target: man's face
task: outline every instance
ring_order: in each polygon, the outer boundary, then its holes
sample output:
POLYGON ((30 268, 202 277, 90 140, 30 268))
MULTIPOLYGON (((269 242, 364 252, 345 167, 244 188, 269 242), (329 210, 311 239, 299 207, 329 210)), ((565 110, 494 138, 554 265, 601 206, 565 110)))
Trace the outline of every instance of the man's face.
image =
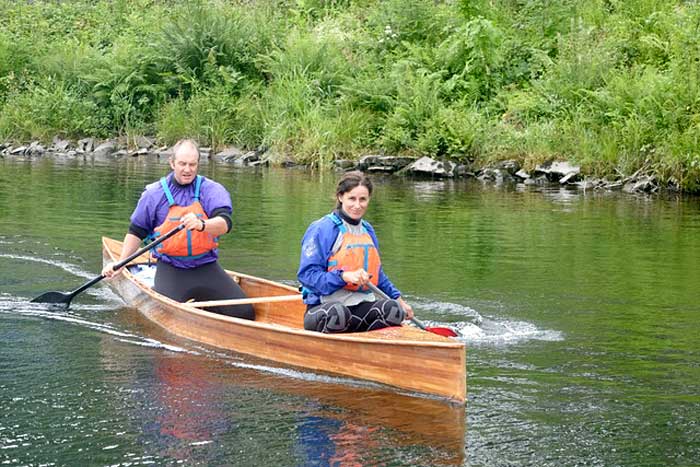
POLYGON ((198 167, 198 155, 195 147, 189 144, 183 144, 173 156, 169 163, 174 172, 174 176, 177 182, 182 185, 186 185, 192 183, 197 175, 198 167))

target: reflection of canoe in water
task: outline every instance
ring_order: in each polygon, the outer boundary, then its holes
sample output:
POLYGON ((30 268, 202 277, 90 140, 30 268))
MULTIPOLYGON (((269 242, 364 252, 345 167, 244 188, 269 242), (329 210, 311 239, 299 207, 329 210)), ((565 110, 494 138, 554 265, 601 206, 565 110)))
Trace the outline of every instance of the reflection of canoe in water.
MULTIPOLYGON (((155 427, 186 442, 174 444, 191 450, 193 442, 207 441, 227 430, 237 430, 243 416, 254 416, 256 428, 271 422, 277 433, 285 433, 284 443, 293 442, 295 451, 322 452, 324 443, 335 441, 336 453, 357 451, 366 455, 362 461, 351 465, 382 465, 387 463, 387 454, 399 448, 404 453, 410 452, 411 465, 463 465, 465 460, 466 416, 464 406, 447 403, 443 400, 399 394, 386 388, 347 385, 334 378, 289 378, 284 376, 285 372, 258 371, 258 363, 265 367, 265 363, 255 358, 223 355, 214 349, 204 349, 195 343, 171 334, 132 308, 116 315, 114 322, 119 329, 129 329, 137 335, 153 339, 164 347, 185 350, 176 353, 156 351, 145 355, 141 347, 125 344, 106 335, 100 342, 101 361, 112 371, 137 377, 132 384, 143 389, 154 405, 145 417, 157 416, 159 422, 155 427), (346 428, 354 426, 357 437, 349 440, 336 437, 346 428), (329 436, 310 436, 309 429, 315 428, 329 436), (237 413, 241 407, 254 407, 252 412, 237 413), (132 371, 136 367, 153 371, 132 371)), ((168 436, 155 444, 161 448, 171 446, 174 440, 168 436)), ((300 465, 306 462, 287 460, 286 465, 300 465)), ((209 448, 219 452, 224 448, 215 446, 221 443, 213 443, 209 448)), ((140 399, 145 395, 140 391, 134 395, 140 399)), ((320 457, 309 457, 309 464, 320 457)), ((140 407, 129 402, 127 407, 140 407)))
MULTIPOLYGON (((148 318, 174 334, 217 347, 251 355, 286 364, 368 380, 412 391, 439 396, 464 404, 466 393, 465 343, 407 326, 395 327, 365 333, 325 334, 303 330, 304 305, 296 288, 256 277, 233 272, 228 273, 237 281, 249 298, 255 300, 256 321, 250 321, 224 316, 204 310, 193 305, 174 301, 155 292, 126 268, 123 273, 110 280, 110 284, 128 305, 135 307, 148 318)), ((103 258, 105 262, 118 259, 121 249, 121 242, 103 237, 103 258)), ((141 262, 148 260, 145 255, 141 262)))

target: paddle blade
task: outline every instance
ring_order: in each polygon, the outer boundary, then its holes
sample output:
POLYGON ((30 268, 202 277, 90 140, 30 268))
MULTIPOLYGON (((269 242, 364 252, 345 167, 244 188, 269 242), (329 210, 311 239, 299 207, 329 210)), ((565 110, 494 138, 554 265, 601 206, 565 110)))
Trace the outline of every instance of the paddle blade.
POLYGON ((73 296, 72 294, 66 294, 58 292, 52 291, 43 294, 31 300, 32 303, 40 303, 63 304, 69 304, 73 296))
POLYGON ((426 331, 446 337, 459 337, 459 334, 457 333, 453 330, 449 328, 443 327, 426 327, 425 329, 426 331))

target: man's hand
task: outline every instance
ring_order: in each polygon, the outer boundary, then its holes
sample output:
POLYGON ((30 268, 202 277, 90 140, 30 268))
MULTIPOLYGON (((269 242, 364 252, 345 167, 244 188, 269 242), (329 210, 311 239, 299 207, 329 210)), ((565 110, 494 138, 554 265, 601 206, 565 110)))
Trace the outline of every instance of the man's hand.
POLYGON ((203 220, 199 217, 193 213, 188 213, 183 216, 181 220, 186 229, 191 231, 193 230, 198 231, 202 231, 205 224, 203 220))
POLYGON ((103 276, 109 279, 115 276, 120 273, 121 273, 122 267, 115 271, 113 268, 116 263, 112 262, 110 262, 103 268, 102 273, 103 276))
MULTIPOLYGON (((123 243, 122 252, 119 261, 120 262, 136 252, 140 246, 141 240, 140 238, 128 232, 125 236, 123 243)), ((104 277, 109 279, 121 273, 122 268, 120 268, 115 272, 113 268, 116 262, 110 262, 103 268, 102 273, 104 277)))

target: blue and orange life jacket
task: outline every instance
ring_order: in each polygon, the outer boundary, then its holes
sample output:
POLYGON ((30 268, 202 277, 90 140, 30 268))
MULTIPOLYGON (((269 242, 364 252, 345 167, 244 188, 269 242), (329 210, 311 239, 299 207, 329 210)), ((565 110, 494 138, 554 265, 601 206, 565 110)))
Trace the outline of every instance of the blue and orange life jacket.
MULTIPOLYGON (((378 285, 379 272, 381 265, 380 257, 377 249, 365 225, 363 220, 361 224, 361 232, 357 234, 349 232, 343 221, 334 213, 327 215, 335 224, 338 228, 342 237, 340 247, 337 252, 330 257, 327 264, 327 270, 332 271, 341 269, 345 271, 352 271, 362 268, 371 275, 370 281, 375 285, 378 285)), ((359 286, 356 284, 346 284, 345 289, 361 292, 367 292, 368 288, 359 286)))
MULTIPOLYGON (((177 235, 167 240, 156 247, 157 254, 183 260, 190 260, 199 258, 218 247, 218 238, 206 232, 193 231, 187 230, 185 235, 177 235)), ((164 176, 160 181, 170 207, 164 222, 156 228, 152 236, 155 240, 164 233, 176 228, 181 222, 181 218, 188 213, 193 213, 202 220, 209 219, 199 201, 201 184, 204 177, 197 175, 195 183, 194 201, 188 206, 177 206, 164 176)))

